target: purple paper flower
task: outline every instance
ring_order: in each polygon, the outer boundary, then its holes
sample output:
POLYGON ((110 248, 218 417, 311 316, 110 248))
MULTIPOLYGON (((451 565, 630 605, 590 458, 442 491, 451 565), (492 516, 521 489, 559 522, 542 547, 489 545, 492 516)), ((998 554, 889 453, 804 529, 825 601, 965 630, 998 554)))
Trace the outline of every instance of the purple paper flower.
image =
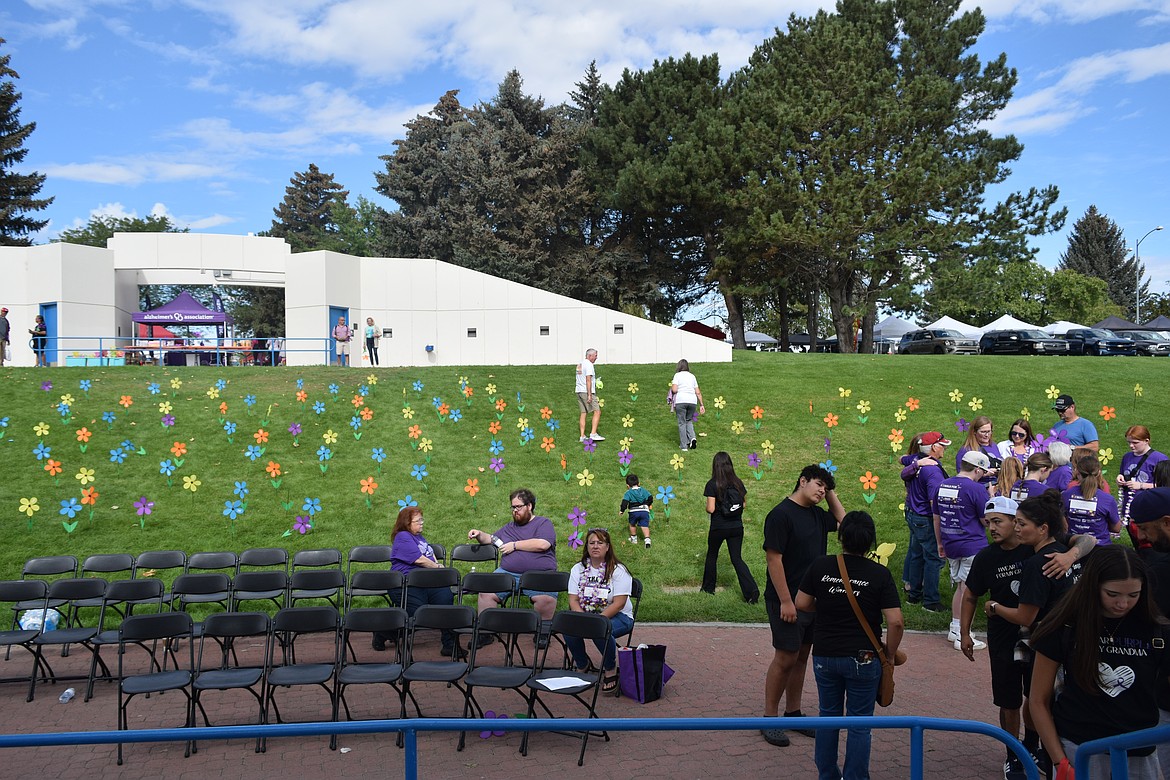
POLYGON ((588 512, 575 505, 567 516, 573 526, 581 526, 585 525, 588 512))
POLYGON ((618 454, 618 461, 621 466, 628 466, 632 462, 633 456, 628 450, 621 450, 618 454))
POLYGON ((577 531, 573 531, 568 538, 568 544, 573 549, 577 549, 583 545, 583 541, 577 531))
POLYGON ((966 419, 961 417, 955 424, 957 428, 960 432, 967 432, 970 427, 970 423, 966 419))
POLYGON ((586 453, 591 453, 595 452, 596 448, 596 444, 591 437, 586 437, 583 443, 583 448, 586 453))
POLYGON ((295 437, 300 435, 302 431, 302 427, 301 424, 294 422, 289 426, 288 431, 291 435, 295 437))
POLYGON ((756 469, 760 467, 762 461, 760 457, 757 453, 753 452, 748 457, 748 463, 751 468, 756 469))
POLYGON ((312 528, 312 522, 308 516, 296 516, 293 528, 301 534, 304 535, 312 528))
POLYGON ((42 390, 47 392, 52 390, 53 386, 52 381, 47 381, 42 382, 41 387, 42 390))
POLYGON ((498 473, 505 469, 505 463, 503 458, 491 458, 489 467, 493 472, 498 473))
POLYGON ((823 446, 826 453, 829 453, 831 448, 831 438, 826 437, 823 442, 823 446))
POLYGON ((167 414, 162 417, 161 423, 165 427, 172 427, 175 423, 175 418, 172 414, 167 414))
POLYGON ((150 515, 154 506, 154 502, 148 500, 145 496, 141 496, 139 500, 133 503, 138 516, 143 516, 150 515))

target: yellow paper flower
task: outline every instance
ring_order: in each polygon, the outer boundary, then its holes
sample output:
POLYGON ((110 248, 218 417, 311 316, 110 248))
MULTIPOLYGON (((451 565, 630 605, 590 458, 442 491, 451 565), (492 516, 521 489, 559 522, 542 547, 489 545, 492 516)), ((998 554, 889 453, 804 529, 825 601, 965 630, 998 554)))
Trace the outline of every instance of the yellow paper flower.
POLYGON ((972 411, 979 411, 983 406, 983 400, 977 397, 973 396, 968 403, 968 405, 972 411))
POLYGON ((327 429, 327 431, 321 435, 323 439, 325 444, 335 444, 338 438, 338 434, 332 431, 332 429, 327 429))
POLYGON ((896 410, 894 415, 895 421, 900 423, 905 421, 907 417, 907 413, 904 408, 901 407, 896 410))
POLYGON ((378 381, 377 375, 371 374, 366 377, 367 383, 371 385, 376 385, 378 381))
POLYGON ((597 400, 599 408, 604 408, 605 406, 605 399, 600 397, 599 396, 597 400))
POLYGON ((60 396, 60 401, 65 404, 71 406, 74 404, 74 396, 69 393, 60 396))
POLYGON ((1059 389, 1054 385, 1050 385, 1046 392, 1047 398, 1050 400, 1054 400, 1061 394, 1059 389))
POLYGON ((158 406, 159 413, 164 415, 166 414, 170 414, 172 410, 172 404, 168 401, 163 401, 158 406))
POLYGON ((723 396, 717 396, 713 402, 713 406, 717 409, 721 410, 725 408, 726 404, 725 400, 723 396))
POLYGON ((891 448, 894 453, 898 453, 900 451, 901 447, 900 448, 901 442, 899 441, 891 441, 890 444, 891 448))
POLYGON ((632 427, 636 419, 631 415, 626 415, 622 417, 622 421, 623 427, 628 428, 632 427))
POLYGON ((1134 389, 1135 397, 1142 397, 1143 393, 1143 388, 1141 384, 1135 384, 1134 389))
POLYGON ((37 497, 33 497, 29 498, 21 498, 20 501, 19 511, 26 514, 30 518, 40 509, 37 497))
POLYGON ((839 396, 842 398, 847 398, 851 396, 853 390, 843 387, 839 387, 839 396))
POLYGON ((576 475, 580 486, 585 487, 591 486, 595 477, 587 468, 580 472, 576 475))
POLYGON ((216 387, 211 387, 205 392, 209 399, 215 399, 219 397, 219 391, 216 387))
POLYGON ((50 426, 44 422, 40 422, 35 425, 33 429, 35 434, 39 437, 43 437, 49 434, 50 430, 50 426))
POLYGON ((871 409, 871 405, 869 401, 865 400, 860 400, 856 407, 860 414, 865 415, 869 413, 871 409))
POLYGON ((1098 455, 1099 460, 1102 466, 1108 465, 1108 463, 1112 460, 1113 452, 1111 448, 1103 448, 1099 450, 1098 455))
POLYGON ((670 460, 670 465, 674 470, 678 471, 684 468, 685 461, 684 457, 677 453, 675 453, 670 460))
POLYGON ((94 469, 89 469, 82 467, 75 476, 82 486, 95 481, 95 473, 94 469))
POLYGON ((172 378, 170 381, 170 387, 175 390, 177 390, 181 388, 183 384, 182 380, 178 378, 172 378))
POLYGON ((1024 420, 1030 421, 1031 412, 1027 406, 1021 409, 1019 414, 1021 418, 1026 419, 1024 420))
POLYGON ((627 389, 629 393, 634 394, 638 393, 639 388, 637 382, 629 383, 629 384, 627 389))
POLYGON ((949 397, 952 403, 960 403, 965 395, 958 389, 954 389, 949 393, 949 397))
POLYGON ((765 440, 765 441, 761 443, 760 448, 764 455, 769 457, 773 455, 775 447, 773 443, 769 440, 765 440))
POLYGON ((404 419, 413 419, 414 411, 409 405, 405 405, 402 410, 402 414, 404 419))
POLYGON ((202 483, 196 475, 183 476, 183 489, 191 491, 192 493, 196 492, 202 483))
POLYGON ((522 430, 528 426, 528 418, 524 417, 519 417, 516 426, 518 430, 522 430))
POLYGON ((431 451, 433 447, 432 440, 428 439, 424 437, 419 440, 418 450, 425 453, 431 451))
POLYGON ((744 431, 744 423, 741 421, 732 421, 731 425, 731 429, 734 434, 742 434, 744 431))
POLYGON ((619 442, 619 450, 630 450, 632 442, 632 438, 628 437, 623 437, 619 442))
POLYGON ((495 395, 498 387, 494 384, 489 383, 486 387, 485 390, 488 395, 495 395))

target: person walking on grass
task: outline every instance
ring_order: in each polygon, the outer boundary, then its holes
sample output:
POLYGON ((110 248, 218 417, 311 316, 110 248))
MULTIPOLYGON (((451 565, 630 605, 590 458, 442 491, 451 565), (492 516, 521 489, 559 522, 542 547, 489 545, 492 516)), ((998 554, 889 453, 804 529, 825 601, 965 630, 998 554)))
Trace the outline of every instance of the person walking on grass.
POLYGON ((714 595, 716 587, 718 554, 725 541, 733 567, 736 573, 742 596, 749 603, 757 603, 759 596, 759 589, 750 569, 742 559, 742 545, 744 534, 743 512, 746 498, 746 487, 736 474, 729 453, 717 452, 712 461, 712 477, 705 485, 706 509, 711 518, 701 591, 714 595))
POLYGON ((674 409, 677 420, 680 445, 681 450, 696 449, 697 441, 694 426, 696 411, 700 414, 705 413, 701 390, 698 385, 697 378, 690 372, 688 360, 683 359, 678 362, 676 373, 672 379, 671 390, 674 395, 674 409))
POLYGON ((599 401, 597 395, 597 379, 594 365, 599 354, 596 349, 591 348, 586 351, 584 360, 577 364, 575 378, 575 391, 577 396, 580 412, 580 441, 584 442, 586 438, 586 424, 588 415, 592 414, 591 432, 588 437, 595 441, 603 441, 605 437, 600 435, 597 430, 601 414, 599 401))
MULTIPOLYGON (((831 473, 819 465, 809 465, 802 470, 793 492, 767 514, 764 524, 764 547, 767 563, 765 603, 772 635, 773 657, 766 674, 764 712, 765 717, 778 717, 781 695, 785 700, 784 718, 789 719, 803 717, 801 702, 805 674, 813 640, 814 614, 797 612, 795 599, 801 581, 812 562, 826 554, 828 534, 837 530, 846 513, 835 492, 835 480, 831 473), (829 509, 819 506, 824 501, 829 509)), ((789 738, 777 720, 777 727, 763 729, 762 734, 767 743, 780 747, 790 745, 789 738)), ((794 728, 798 733, 812 737, 814 732, 809 729, 794 728)))
POLYGON ((637 544, 637 528, 640 527, 644 538, 645 548, 651 547, 650 521, 650 508, 653 503, 653 497, 651 493, 640 486, 637 474, 630 473, 626 478, 626 482, 628 489, 623 496, 618 514, 625 514, 628 510, 629 540, 630 544, 637 544))

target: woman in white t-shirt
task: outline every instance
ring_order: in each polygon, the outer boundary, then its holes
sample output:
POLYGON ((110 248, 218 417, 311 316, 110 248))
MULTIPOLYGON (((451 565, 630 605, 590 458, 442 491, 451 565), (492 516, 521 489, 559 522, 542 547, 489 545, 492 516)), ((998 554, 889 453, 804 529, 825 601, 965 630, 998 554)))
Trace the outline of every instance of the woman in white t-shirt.
MULTIPOLYGON (((587 535, 581 561, 571 569, 567 591, 571 611, 598 613, 608 618, 611 624, 611 634, 605 648, 599 640, 593 640, 603 655, 601 667, 604 673, 612 673, 616 666, 616 638, 627 634, 633 629, 633 605, 630 599, 633 579, 626 567, 616 558, 609 532, 603 529, 591 529, 587 535)), ((577 670, 583 672, 591 670, 593 666, 586 651, 583 638, 566 636, 565 641, 577 670)), ((617 675, 607 674, 602 690, 611 691, 617 687, 617 675)))
POLYGON ((677 363, 677 371, 672 380, 671 389, 674 395, 674 409, 677 417, 680 446, 682 450, 694 449, 698 446, 693 424, 697 407, 699 414, 705 413, 702 397, 696 377, 690 372, 688 360, 682 359, 677 363))

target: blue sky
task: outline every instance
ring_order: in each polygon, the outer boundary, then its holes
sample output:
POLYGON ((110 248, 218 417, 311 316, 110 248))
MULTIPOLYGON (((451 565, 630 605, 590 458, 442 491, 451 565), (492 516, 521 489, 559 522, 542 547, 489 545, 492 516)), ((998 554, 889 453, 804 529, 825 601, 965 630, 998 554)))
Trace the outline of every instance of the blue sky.
MULTIPOLYGON (((489 99, 508 70, 518 68, 529 92, 559 103, 595 59, 606 83, 613 83, 624 68, 648 68, 656 58, 717 52, 725 75, 744 64, 753 49, 790 15, 815 12, 817 2, 768 0, 595 2, 578 6, 554 2, 449 0, 418 5, 380 0, 15 0, 0 10, 0 32, 20 81, 22 120, 37 122, 24 166, 49 175, 43 194, 56 196, 40 243, 96 214, 138 215, 164 213, 191 230, 240 234, 266 229, 291 175, 315 163, 351 191, 388 206, 373 190, 373 174, 408 120, 431 109, 443 92, 456 87, 464 104, 489 99)), ((1157 224, 1169 228, 1147 238, 1140 248, 1156 292, 1170 292, 1170 146, 1166 142, 1170 100, 1170 2, 1166 0, 995 0, 981 5, 989 23, 975 50, 986 60, 1004 51, 1020 76, 1013 101, 991 129, 1017 135, 1026 147, 1003 191, 1057 184, 1070 218, 1062 233, 1036 240, 1042 264, 1056 266, 1074 220, 1092 203, 1122 226, 1130 245, 1157 224)))

